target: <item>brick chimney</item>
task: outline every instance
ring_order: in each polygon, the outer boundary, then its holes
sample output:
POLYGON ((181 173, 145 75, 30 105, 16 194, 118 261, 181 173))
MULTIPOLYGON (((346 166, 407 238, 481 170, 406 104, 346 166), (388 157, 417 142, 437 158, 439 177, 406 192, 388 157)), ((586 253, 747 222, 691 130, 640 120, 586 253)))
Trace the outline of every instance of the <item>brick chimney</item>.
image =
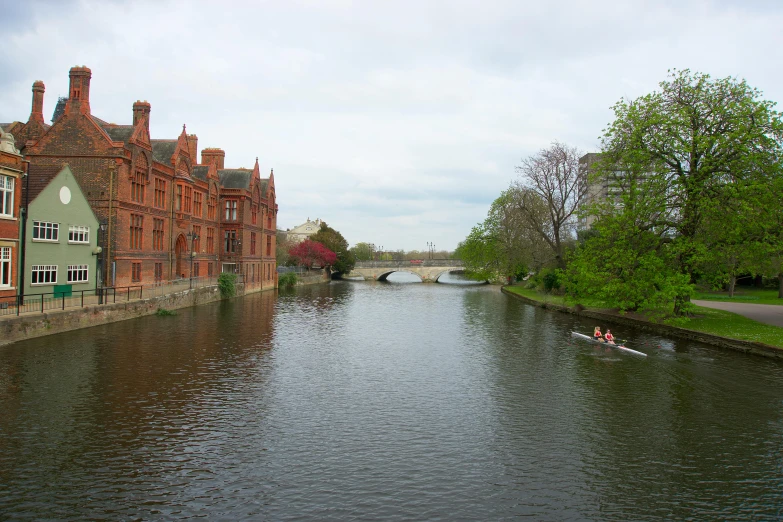
POLYGON ((133 125, 134 129, 140 121, 144 120, 147 133, 149 137, 149 118, 151 110, 151 106, 149 102, 137 100, 133 105, 133 125))
POLYGON ((191 157, 192 163, 194 165, 198 164, 198 138, 196 134, 188 134, 187 137, 189 152, 191 157))
POLYGON ((30 121, 35 121, 40 123, 44 123, 43 112, 43 103, 45 88, 43 81, 38 80, 33 83, 32 88, 32 106, 30 118, 30 121))
POLYGON ((218 170, 224 169, 224 165, 225 153, 222 149, 216 148, 207 148, 202 150, 201 154, 202 158, 202 164, 207 165, 214 164, 218 170))
POLYGON ((70 69, 69 75, 70 79, 69 96, 66 106, 66 112, 73 110, 77 110, 84 114, 90 114, 89 89, 90 91, 91 70, 84 66, 75 66, 70 69))

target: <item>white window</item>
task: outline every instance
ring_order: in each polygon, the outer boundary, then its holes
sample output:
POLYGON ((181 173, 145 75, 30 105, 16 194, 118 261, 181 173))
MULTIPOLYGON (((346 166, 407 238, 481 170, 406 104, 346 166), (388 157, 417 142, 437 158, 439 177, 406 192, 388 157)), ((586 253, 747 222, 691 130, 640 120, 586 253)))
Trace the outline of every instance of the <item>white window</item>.
POLYGON ((77 225, 69 225, 69 230, 68 243, 78 243, 89 244, 89 227, 77 225))
POLYGON ((39 221, 33 221, 33 234, 32 239, 38 241, 48 241, 57 242, 59 239, 59 223, 55 223, 39 221))
POLYGON ((11 217, 13 216, 13 202, 14 178, 8 176, 0 175, 0 215, 11 217))
POLYGON ((0 247, 0 288, 9 287, 11 286, 11 247, 0 247))
POLYGON ((57 265, 33 265, 32 268, 31 284, 57 284, 57 265))
POLYGON ((82 283, 88 281, 88 265, 68 265, 67 270, 67 283, 82 283))

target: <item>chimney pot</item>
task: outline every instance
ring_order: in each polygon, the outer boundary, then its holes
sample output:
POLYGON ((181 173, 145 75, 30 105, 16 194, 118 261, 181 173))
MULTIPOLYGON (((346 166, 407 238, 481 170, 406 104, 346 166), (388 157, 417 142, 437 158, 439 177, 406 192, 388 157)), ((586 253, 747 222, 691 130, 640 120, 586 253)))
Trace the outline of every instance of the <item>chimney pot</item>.
POLYGON ((36 121, 40 123, 44 123, 43 112, 43 103, 45 88, 43 81, 38 80, 33 83, 32 88, 32 106, 31 110, 30 121, 36 121))

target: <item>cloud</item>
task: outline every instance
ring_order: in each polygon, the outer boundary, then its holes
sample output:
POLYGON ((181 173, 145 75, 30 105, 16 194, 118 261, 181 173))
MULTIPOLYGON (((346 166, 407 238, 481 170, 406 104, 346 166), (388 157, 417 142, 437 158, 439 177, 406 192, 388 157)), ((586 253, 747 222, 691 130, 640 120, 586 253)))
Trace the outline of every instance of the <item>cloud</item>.
POLYGON ((486 214, 490 204, 515 177, 514 165, 556 139, 587 151, 596 149, 601 129, 612 120, 611 105, 622 97, 633 98, 655 89, 670 67, 689 68, 717 76, 738 76, 764 91, 766 98, 780 101, 783 88, 780 69, 770 66, 769 53, 783 47, 783 7, 777 2, 744 3, 731 1, 546 3, 507 1, 356 2, 322 1, 271 2, 139 1, 30 2, 10 4, 1 23, 6 47, 0 81, 0 122, 28 118, 31 83, 41 78, 46 84, 45 112, 50 115, 58 96, 67 94, 68 69, 75 64, 92 68, 91 108, 98 117, 118 123, 130 123, 132 102, 144 98, 152 104, 151 129, 154 138, 175 138, 183 125, 199 136, 199 147, 224 147, 228 167, 251 167, 257 155, 263 171, 275 170, 282 228, 297 226, 307 218, 321 217, 353 243, 368 241, 391 249, 422 250, 433 240, 439 247, 453 249, 486 214))

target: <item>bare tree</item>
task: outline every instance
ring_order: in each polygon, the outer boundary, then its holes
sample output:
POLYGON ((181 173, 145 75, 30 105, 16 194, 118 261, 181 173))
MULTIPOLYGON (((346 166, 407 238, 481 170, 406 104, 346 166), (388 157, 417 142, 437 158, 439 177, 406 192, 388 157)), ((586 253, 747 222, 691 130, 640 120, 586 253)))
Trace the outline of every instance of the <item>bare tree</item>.
POLYGON ((577 149, 556 141, 548 148, 542 149, 536 154, 522 160, 522 164, 515 168, 520 177, 512 185, 523 197, 515 199, 519 213, 524 223, 547 243, 553 252, 558 267, 565 268, 564 251, 565 243, 575 237, 577 211, 586 198, 587 183, 579 168, 579 159, 582 153, 577 149))

